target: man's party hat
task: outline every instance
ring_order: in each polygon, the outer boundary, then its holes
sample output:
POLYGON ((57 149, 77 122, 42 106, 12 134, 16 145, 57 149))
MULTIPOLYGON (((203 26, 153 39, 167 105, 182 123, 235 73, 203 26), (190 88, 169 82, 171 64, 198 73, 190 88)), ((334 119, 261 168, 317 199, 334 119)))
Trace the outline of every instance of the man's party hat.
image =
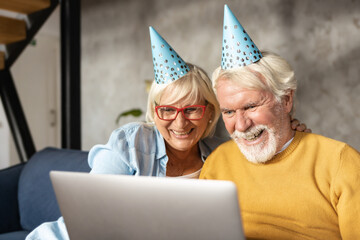
POLYGON ((156 32, 154 28, 150 26, 149 28, 150 32, 151 45, 154 69, 155 80, 157 84, 167 84, 172 82, 184 76, 190 69, 184 61, 166 41, 156 32))
POLYGON ((228 69, 245 66, 255 62, 259 61, 262 56, 261 52, 258 49, 237 19, 233 14, 230 9, 226 4, 224 8, 223 40, 222 55, 221 69, 228 69))

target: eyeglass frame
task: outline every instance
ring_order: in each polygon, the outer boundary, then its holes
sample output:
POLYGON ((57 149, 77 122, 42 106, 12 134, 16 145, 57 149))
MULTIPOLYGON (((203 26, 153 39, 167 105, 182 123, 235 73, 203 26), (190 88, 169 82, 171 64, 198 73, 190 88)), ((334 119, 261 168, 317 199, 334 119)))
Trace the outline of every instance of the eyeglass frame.
POLYGON ((204 117, 207 105, 194 105, 186 106, 182 108, 178 108, 170 105, 157 105, 159 106, 155 106, 155 111, 159 119, 166 121, 172 121, 176 119, 178 115, 179 112, 182 112, 183 117, 187 120, 194 121, 200 120, 204 117), (159 116, 158 111, 158 109, 161 107, 169 107, 177 110, 175 117, 172 119, 164 119, 159 116), (194 119, 190 119, 186 117, 184 111, 186 108, 190 108, 191 107, 201 107, 203 111, 203 112, 200 118, 194 119))

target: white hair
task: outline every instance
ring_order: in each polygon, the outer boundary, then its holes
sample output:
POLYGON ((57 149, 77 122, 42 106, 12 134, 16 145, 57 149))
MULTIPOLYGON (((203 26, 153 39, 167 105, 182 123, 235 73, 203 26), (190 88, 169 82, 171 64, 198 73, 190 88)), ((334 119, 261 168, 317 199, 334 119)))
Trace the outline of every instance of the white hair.
MULTIPOLYGON (((297 87, 297 82, 292 68, 286 60, 276 54, 264 51, 262 53, 263 57, 258 61, 252 64, 242 67, 224 70, 219 67, 214 71, 212 76, 213 86, 215 92, 220 81, 231 81, 240 86, 245 88, 266 90, 272 93, 277 101, 280 102, 283 96, 287 95, 292 90, 295 94, 297 87)), ((294 100, 292 109, 291 115, 294 111, 294 100)))

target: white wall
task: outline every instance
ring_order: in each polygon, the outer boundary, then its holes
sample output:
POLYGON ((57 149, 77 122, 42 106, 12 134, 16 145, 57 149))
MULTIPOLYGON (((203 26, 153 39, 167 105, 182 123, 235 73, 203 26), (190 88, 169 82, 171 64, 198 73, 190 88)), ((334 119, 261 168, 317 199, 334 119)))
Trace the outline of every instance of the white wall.
POLYGON ((10 165, 10 143, 9 138, 10 140, 10 133, 8 123, 7 124, 5 113, 2 108, 2 105, 0 105, 0 169, 7 167, 10 165))

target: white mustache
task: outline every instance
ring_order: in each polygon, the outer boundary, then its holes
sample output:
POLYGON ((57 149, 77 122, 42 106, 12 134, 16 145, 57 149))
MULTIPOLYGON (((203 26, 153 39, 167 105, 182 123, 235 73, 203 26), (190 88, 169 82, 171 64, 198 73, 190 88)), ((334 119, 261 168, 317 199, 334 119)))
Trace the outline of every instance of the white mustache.
POLYGON ((268 127, 264 125, 258 125, 244 132, 242 132, 235 130, 231 136, 232 138, 236 140, 240 138, 242 138, 248 140, 252 140, 256 138, 262 131, 267 130, 268 130, 268 127))

